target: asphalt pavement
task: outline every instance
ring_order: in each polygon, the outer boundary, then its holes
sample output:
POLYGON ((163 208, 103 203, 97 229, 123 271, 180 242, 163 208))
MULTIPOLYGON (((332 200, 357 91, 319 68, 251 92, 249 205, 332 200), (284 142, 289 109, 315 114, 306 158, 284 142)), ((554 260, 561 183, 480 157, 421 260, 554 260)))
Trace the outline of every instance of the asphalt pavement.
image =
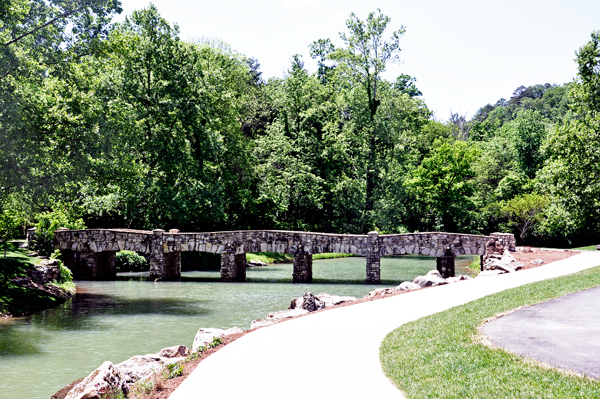
POLYGON ((486 324, 482 329, 482 333, 490 338, 494 344, 510 351, 560 368, 574 371, 600 380, 600 287, 590 289, 566 295, 540 304, 520 309, 486 324))

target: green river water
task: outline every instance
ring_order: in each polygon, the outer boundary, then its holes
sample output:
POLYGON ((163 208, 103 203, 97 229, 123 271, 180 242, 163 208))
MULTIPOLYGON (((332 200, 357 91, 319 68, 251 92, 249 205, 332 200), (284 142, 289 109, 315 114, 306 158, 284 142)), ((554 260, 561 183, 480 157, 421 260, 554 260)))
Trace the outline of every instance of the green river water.
MULTIPOLYGON (((161 348, 182 344, 190 347, 198 327, 229 328, 235 326, 248 330, 252 320, 266 317, 268 312, 287 309, 292 298, 308 292, 361 297, 376 288, 396 285, 435 268, 435 257, 410 257, 381 258, 381 286, 365 285, 365 258, 348 258, 313 261, 313 284, 291 284, 292 264, 283 264, 248 269, 246 283, 220 283, 218 271, 184 272, 180 282, 149 282, 145 280, 146 274, 119 274, 119 280, 107 282, 77 281, 77 296, 60 306, 28 317, 0 321, 0 399, 47 399, 70 382, 86 376, 106 360, 119 363, 135 355, 158 352, 161 348)), ((471 256, 457 257, 456 274, 472 274, 466 267, 471 261, 471 256)))

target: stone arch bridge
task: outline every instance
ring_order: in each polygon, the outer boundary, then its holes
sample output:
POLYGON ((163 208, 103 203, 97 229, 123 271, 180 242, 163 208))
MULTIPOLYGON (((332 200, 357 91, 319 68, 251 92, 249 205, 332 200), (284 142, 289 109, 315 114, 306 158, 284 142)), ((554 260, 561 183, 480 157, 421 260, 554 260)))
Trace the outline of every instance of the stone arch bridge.
POLYGON ((158 230, 149 231, 118 229, 99 229, 71 230, 61 228, 55 231, 55 247, 61 250, 65 263, 73 272, 76 279, 99 280, 110 280, 116 278, 115 263, 115 253, 122 250, 129 250, 148 255, 150 266, 150 278, 154 280, 174 280, 181 276, 181 251, 209 252, 221 255, 221 281, 244 281, 246 276, 246 252, 273 252, 294 254, 293 282, 312 282, 312 255, 318 253, 349 253, 366 258, 366 283, 380 283, 380 257, 409 254, 435 256, 438 268, 445 276, 454 275, 454 257, 460 255, 484 255, 486 242, 492 238, 499 240, 505 247, 514 250, 515 243, 513 234, 494 233, 488 236, 436 232, 382 235, 374 232, 364 235, 338 234, 289 231, 256 230, 194 233, 183 233, 178 230, 158 230))

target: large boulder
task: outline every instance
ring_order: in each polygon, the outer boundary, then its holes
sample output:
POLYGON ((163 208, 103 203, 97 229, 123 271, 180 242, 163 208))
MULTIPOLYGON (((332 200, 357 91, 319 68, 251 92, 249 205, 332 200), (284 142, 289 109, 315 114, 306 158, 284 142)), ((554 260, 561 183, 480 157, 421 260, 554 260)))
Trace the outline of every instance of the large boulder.
POLYGON ((169 364, 175 364, 183 361, 186 357, 162 357, 155 354, 150 354, 146 355, 134 356, 127 360, 114 366, 119 370, 123 381, 128 384, 132 384, 140 380, 149 378, 155 374, 160 374, 165 366, 169 364))
POLYGON ((176 346, 170 347, 162 349, 157 355, 160 357, 168 358, 185 357, 190 354, 190 353, 187 347, 183 345, 178 345, 176 346))
POLYGON ((315 296, 325 304, 325 308, 341 304, 347 302, 349 302, 357 300, 357 298, 349 296, 342 296, 330 295, 326 293, 319 293, 319 294, 315 296))
POLYGON ((236 327, 231 328, 226 330, 215 328, 200 328, 195 336, 192 348, 192 352, 195 352, 202 347, 208 347, 214 338, 221 338, 224 336, 242 332, 244 331, 240 328, 236 327))
POLYGON ((514 272, 524 267, 524 265, 516 260, 512 254, 508 250, 504 250, 501 256, 497 254, 491 254, 486 257, 484 261, 484 270, 499 270, 510 273, 514 272))
POLYGON ((120 371, 110 361, 106 361, 97 369, 85 378, 72 389, 68 393, 64 399, 99 399, 111 393, 127 393, 127 386, 120 371))
POLYGON ((437 270, 432 270, 426 274, 428 275, 422 276, 417 276, 412 282, 422 288, 427 287, 443 285, 447 284, 446 280, 445 280, 437 270))
POLYGON ((422 288, 419 285, 409 281, 404 281, 406 282, 403 282, 399 285, 396 288, 397 291, 409 291, 418 289, 422 288))
POLYGON ((292 300, 289 309, 303 309, 309 312, 325 308, 325 302, 320 299, 316 296, 310 292, 306 292, 303 296, 296 298, 292 300))

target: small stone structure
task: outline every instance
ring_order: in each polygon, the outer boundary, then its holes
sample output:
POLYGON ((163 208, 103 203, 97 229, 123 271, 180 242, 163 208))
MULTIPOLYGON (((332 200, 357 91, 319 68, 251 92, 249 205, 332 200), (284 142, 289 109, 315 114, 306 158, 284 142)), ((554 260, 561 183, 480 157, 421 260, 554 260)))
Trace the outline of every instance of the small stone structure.
POLYGON ((116 275, 114 263, 116 251, 129 250, 148 255, 150 266, 150 278, 156 280, 172 280, 181 277, 181 251, 211 252, 221 255, 221 281, 245 281, 246 268, 245 253, 250 252, 273 252, 294 254, 293 282, 312 282, 312 255, 316 253, 347 253, 366 257, 366 283, 380 283, 380 257, 409 254, 424 255, 447 258, 443 267, 449 268, 448 277, 453 276, 454 268, 449 266, 457 255, 484 255, 485 245, 492 237, 507 243, 514 242, 513 234, 494 233, 489 236, 437 232, 381 235, 377 232, 361 235, 265 230, 232 231, 195 233, 182 233, 177 230, 164 231, 159 229, 151 231, 116 229, 102 229, 70 230, 62 228, 55 231, 55 245, 63 255, 65 264, 72 270, 76 279, 114 279, 116 275))

